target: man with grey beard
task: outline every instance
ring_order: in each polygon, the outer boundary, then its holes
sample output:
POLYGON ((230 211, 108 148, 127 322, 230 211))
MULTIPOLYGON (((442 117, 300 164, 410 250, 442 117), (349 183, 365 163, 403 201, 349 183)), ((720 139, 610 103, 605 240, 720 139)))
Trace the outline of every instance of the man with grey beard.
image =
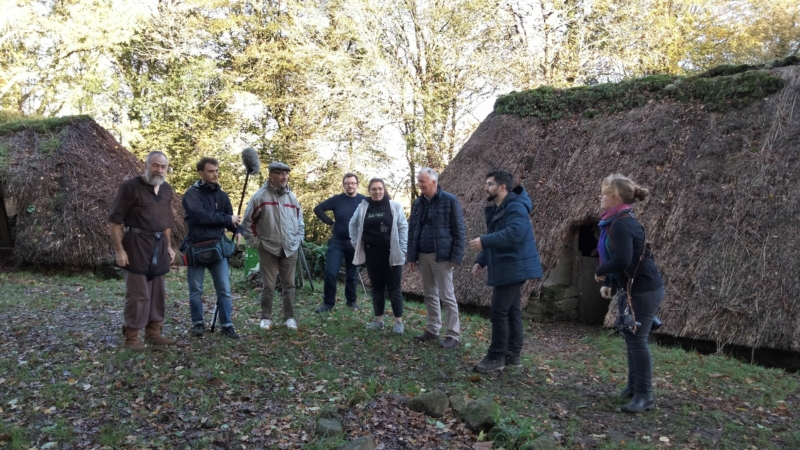
POLYGON ((153 345, 170 345, 175 343, 174 339, 164 338, 161 334, 165 313, 165 297, 166 293, 164 275, 169 272, 175 253, 171 246, 171 229, 174 225, 171 204, 173 193, 171 186, 165 182, 168 165, 166 154, 154 150, 145 159, 145 174, 126 180, 119 188, 109 216, 109 229, 117 266, 125 270, 126 293, 125 298, 123 332, 125 339, 125 348, 140 350, 144 346, 139 338, 139 330, 145 327, 145 341, 153 345))

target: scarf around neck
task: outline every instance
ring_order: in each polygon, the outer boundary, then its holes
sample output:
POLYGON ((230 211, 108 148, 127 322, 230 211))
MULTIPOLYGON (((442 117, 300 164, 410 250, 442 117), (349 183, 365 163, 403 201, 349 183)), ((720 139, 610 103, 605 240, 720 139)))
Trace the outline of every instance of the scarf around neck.
POLYGON ((610 237, 609 233, 611 223, 622 214, 627 213, 631 214, 633 204, 621 204, 602 213, 600 221, 598 225, 600 229, 600 235, 597 247, 601 266, 609 260, 609 253, 610 237))

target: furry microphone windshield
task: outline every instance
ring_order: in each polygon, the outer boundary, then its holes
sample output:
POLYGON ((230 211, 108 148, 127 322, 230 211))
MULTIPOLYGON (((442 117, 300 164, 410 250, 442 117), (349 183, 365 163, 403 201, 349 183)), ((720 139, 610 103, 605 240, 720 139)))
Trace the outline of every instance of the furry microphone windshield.
POLYGON ((258 154, 256 150, 252 148, 245 148, 242 152, 242 161, 247 171, 247 175, 254 175, 260 172, 260 162, 258 154))

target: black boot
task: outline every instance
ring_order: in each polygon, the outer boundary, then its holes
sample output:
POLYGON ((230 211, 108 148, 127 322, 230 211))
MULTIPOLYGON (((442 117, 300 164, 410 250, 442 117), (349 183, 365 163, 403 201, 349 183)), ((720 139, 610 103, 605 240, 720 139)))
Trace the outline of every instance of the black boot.
POLYGON ((645 411, 650 410, 655 408, 655 403, 652 396, 646 395, 640 395, 636 394, 631 402, 621 407, 621 411, 631 413, 639 413, 645 411))
POLYGON ((608 398, 613 399, 618 399, 633 398, 634 394, 632 389, 628 386, 626 386, 623 390, 616 392, 612 392, 608 394, 607 395, 608 398))

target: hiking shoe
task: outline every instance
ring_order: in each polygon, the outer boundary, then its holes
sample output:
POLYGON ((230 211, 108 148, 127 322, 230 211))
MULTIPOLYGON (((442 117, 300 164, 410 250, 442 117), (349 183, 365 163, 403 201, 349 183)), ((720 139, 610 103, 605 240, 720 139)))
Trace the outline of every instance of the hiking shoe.
POLYGON ((260 328, 266 330, 270 330, 272 327, 272 321, 269 319, 262 319, 260 323, 260 328))
POLYGON ((504 358, 495 359, 491 359, 487 355, 482 361, 474 366, 473 369, 478 372, 483 373, 489 373, 494 371, 503 370, 505 366, 504 358))
POLYGON ((236 332, 233 326, 229 326, 227 327, 221 327, 221 334, 229 338, 235 339, 239 339, 240 335, 236 332))
POLYGON ((357 303, 353 302, 355 303, 348 303, 347 305, 350 309, 354 311, 358 311, 360 308, 357 303))
POLYGON ((323 304, 322 306, 318 307, 315 311, 315 313, 322 313, 331 311, 334 307, 333 305, 323 304))
POLYGON ((451 337, 446 337, 445 339, 441 341, 440 345, 444 348, 454 348, 460 345, 460 343, 458 340, 451 337))
POLYGON ((297 322, 292 318, 290 318, 286 320, 285 324, 287 328, 293 330, 297 330, 298 326, 297 322))
POLYGON ((393 327, 392 332, 396 334, 403 334, 404 332, 404 326, 403 322, 397 321, 395 321, 393 327))
POLYGON ((414 339, 419 341, 423 341, 438 340, 438 335, 431 333, 430 332, 426 330, 423 334, 415 336, 414 339))
POLYGON ((193 336, 200 337, 204 336, 205 330, 205 328, 204 324, 196 324, 192 326, 191 332, 193 336))
POLYGON ((521 367, 522 367, 522 362, 521 355, 506 354, 505 362, 506 366, 521 367))
POLYGON ((367 329, 370 330, 382 330, 385 326, 383 321, 376 321, 378 320, 371 322, 367 325, 367 329))

